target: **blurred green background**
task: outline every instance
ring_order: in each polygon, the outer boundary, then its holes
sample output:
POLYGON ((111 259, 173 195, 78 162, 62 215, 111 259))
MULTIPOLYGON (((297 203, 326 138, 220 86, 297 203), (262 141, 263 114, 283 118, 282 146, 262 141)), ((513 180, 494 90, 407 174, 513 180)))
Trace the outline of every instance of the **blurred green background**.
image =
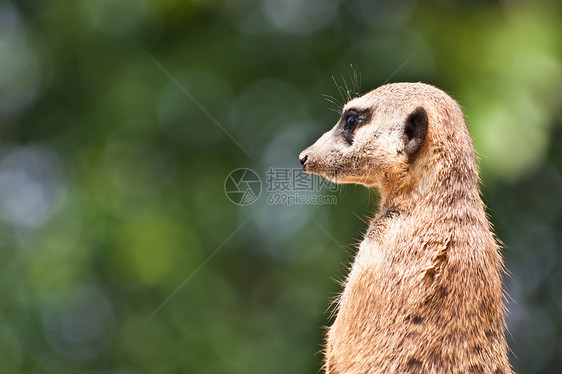
POLYGON ((480 159, 484 197, 497 233, 505 244, 508 336, 514 368, 521 373, 549 373, 562 372, 562 8, 561 2, 489 1, 386 2, 329 0, 192 1, 164 0, 35 1, 0 1, 0 373, 317 373, 320 367, 323 326, 329 325, 329 302, 338 292, 355 244, 367 226, 362 219, 375 208, 376 194, 355 186, 339 187, 337 205, 268 205, 264 194, 252 205, 241 207, 230 202, 224 192, 224 180, 234 168, 249 167, 264 180, 268 167, 298 167, 298 154, 339 119, 321 95, 340 96, 332 79, 349 82, 354 70, 361 74, 361 94, 389 81, 424 81, 448 91, 463 107, 480 159), (246 154, 227 134, 240 143, 246 154))

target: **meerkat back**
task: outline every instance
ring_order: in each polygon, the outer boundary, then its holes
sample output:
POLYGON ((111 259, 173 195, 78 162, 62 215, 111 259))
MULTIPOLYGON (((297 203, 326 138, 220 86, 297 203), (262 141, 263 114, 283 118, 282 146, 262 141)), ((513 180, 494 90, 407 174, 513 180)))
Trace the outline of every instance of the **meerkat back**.
POLYGON ((457 103, 444 92, 430 85, 419 83, 398 83, 383 86, 346 104, 336 125, 298 156, 305 172, 321 175, 336 183, 354 183, 378 189, 381 197, 377 214, 372 219, 361 243, 337 304, 337 315, 327 334, 325 352, 325 372, 330 373, 510 373, 503 321, 502 259, 480 196, 474 148, 461 111, 457 103))

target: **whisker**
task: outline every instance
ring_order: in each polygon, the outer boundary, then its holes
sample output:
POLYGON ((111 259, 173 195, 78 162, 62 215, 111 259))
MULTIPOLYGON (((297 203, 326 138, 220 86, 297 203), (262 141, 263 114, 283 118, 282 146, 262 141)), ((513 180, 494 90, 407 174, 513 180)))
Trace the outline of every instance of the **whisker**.
POLYGON ((351 100, 350 92, 346 81, 343 75, 341 75, 341 79, 342 79, 344 85, 345 91, 347 102, 351 100))
POLYGON ((346 102, 346 100, 345 96, 343 92, 343 88, 337 83, 337 81, 333 75, 332 78, 332 79, 338 90, 338 94, 339 93, 341 97, 343 102, 346 102))

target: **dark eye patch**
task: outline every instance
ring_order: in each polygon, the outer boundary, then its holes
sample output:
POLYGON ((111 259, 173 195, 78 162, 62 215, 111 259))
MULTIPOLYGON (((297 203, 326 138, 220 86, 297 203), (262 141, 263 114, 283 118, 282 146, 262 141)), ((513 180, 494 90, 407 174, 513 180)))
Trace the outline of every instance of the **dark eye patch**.
POLYGON ((353 144, 353 137, 356 129, 369 122, 371 118, 371 111, 366 109, 348 108, 350 109, 345 110, 341 117, 340 121, 341 125, 341 133, 345 141, 349 144, 353 144))

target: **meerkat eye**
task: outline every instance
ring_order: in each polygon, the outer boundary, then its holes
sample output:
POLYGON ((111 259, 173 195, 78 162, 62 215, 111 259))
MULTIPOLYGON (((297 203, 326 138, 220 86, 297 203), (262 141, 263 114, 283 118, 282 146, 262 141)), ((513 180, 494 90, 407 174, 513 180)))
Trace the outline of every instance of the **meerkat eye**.
POLYGON ((360 127, 369 122, 371 115, 370 110, 352 109, 348 109, 343 113, 341 120, 342 125, 341 129, 341 133, 344 139, 348 144, 352 145, 355 130, 360 127))
POLYGON ((350 132, 352 132, 356 127, 358 123, 358 116, 356 113, 352 113, 346 120, 344 126, 344 130, 350 132))

